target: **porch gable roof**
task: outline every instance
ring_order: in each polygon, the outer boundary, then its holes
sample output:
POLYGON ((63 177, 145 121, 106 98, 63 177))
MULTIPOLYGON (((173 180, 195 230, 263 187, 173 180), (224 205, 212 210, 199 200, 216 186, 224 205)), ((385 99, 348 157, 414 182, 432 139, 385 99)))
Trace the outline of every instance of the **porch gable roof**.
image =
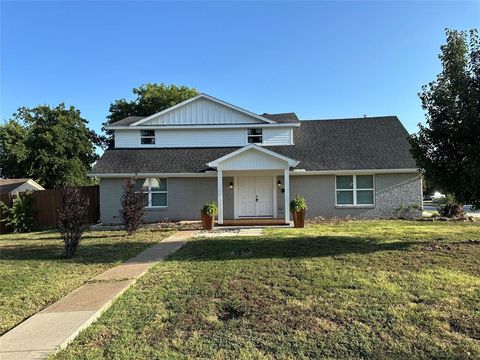
MULTIPOLYGON (((296 167, 299 163, 299 161, 280 154, 278 153, 255 144, 250 144, 221 157, 206 164, 211 168, 217 168, 229 160, 232 160, 236 157, 240 156, 245 153, 252 150, 256 152, 260 155, 266 156, 285 163, 289 167, 296 167)), ((240 170, 244 170, 243 168, 240 170)))

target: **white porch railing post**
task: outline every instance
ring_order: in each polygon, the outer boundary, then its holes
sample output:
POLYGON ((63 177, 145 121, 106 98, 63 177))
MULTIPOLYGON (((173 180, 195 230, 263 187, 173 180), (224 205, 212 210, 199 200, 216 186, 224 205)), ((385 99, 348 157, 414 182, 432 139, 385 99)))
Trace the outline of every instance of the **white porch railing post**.
POLYGON ((289 206, 290 200, 290 195, 289 174, 289 168, 287 167, 288 168, 284 170, 284 188, 285 190, 284 195, 285 205, 284 203, 285 215, 285 222, 289 224, 290 222, 290 210, 289 206))
POLYGON ((223 171, 221 170, 217 170, 217 192, 218 212, 218 224, 223 224, 223 175, 223 171))

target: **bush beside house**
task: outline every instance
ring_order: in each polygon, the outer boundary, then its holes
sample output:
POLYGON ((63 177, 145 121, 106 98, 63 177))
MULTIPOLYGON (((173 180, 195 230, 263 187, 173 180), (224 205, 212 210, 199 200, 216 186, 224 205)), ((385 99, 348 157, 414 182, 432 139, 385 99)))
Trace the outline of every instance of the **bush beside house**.
POLYGON ((63 205, 58 215, 58 227, 65 246, 66 257, 70 260, 74 256, 81 239, 84 230, 83 223, 84 217, 86 214, 88 207, 88 198, 81 194, 80 190, 76 188, 65 188, 63 196, 63 205))
POLYGON ((35 217, 34 198, 32 192, 23 192, 25 193, 20 193, 10 206, 6 205, 4 202, 0 201, 0 212, 2 216, 0 221, 4 223, 5 227, 15 233, 24 233, 33 231, 35 229, 36 221, 35 217))
POLYGON ((130 179, 125 181, 123 186, 124 190, 121 199, 121 209, 120 211, 122 219, 123 224, 129 236, 133 234, 137 231, 141 224, 143 220, 144 211, 143 210, 145 203, 145 195, 141 189, 138 193, 135 188, 135 179, 130 179))

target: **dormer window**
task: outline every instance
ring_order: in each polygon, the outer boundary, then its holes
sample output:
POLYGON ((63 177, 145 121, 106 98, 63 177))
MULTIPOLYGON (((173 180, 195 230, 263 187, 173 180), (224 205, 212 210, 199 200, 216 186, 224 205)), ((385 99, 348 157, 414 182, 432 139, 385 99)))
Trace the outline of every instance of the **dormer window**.
POLYGON ((247 137, 248 143, 254 143, 252 144, 263 143, 262 130, 261 128, 256 128, 254 129, 248 129, 247 137))
POLYGON ((155 130, 141 130, 141 144, 144 145, 154 145, 155 143, 155 130))

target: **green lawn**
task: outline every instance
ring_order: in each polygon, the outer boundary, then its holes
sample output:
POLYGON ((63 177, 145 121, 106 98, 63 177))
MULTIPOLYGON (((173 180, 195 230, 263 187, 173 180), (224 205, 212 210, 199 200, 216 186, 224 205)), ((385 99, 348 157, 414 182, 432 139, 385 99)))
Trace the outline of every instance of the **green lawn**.
POLYGON ((96 323, 86 330, 65 350, 55 355, 54 359, 172 359, 177 358, 210 359, 394 358, 399 359, 421 358, 480 359, 480 223, 429 223, 398 221, 351 222, 319 225, 303 229, 271 229, 261 238, 238 238, 196 239, 165 261, 155 266, 115 303, 96 323))
POLYGON ((97 274, 135 255, 139 252, 164 238, 170 232, 160 232, 142 231, 131 237, 126 237, 124 232, 86 232, 74 259, 70 260, 65 259, 63 245, 58 233, 46 231, 33 233, 23 234, 0 235, 0 333, 5 332, 28 317, 44 308, 78 287, 97 274))

